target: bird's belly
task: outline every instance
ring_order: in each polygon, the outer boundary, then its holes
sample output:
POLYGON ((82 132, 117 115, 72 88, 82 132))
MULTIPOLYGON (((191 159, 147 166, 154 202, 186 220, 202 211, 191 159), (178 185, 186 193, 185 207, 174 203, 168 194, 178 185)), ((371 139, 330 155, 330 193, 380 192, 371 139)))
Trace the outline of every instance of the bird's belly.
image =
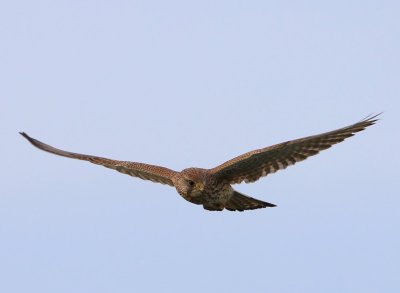
POLYGON ((233 193, 233 188, 229 185, 212 185, 210 186, 206 186, 202 192, 189 194, 179 193, 183 198, 188 201, 195 204, 225 204, 231 197, 233 193))
POLYGON ((233 193, 233 188, 229 185, 222 185, 214 187, 208 188, 207 188, 203 191, 203 195, 202 196, 204 199, 204 203, 226 203, 231 197, 233 193))

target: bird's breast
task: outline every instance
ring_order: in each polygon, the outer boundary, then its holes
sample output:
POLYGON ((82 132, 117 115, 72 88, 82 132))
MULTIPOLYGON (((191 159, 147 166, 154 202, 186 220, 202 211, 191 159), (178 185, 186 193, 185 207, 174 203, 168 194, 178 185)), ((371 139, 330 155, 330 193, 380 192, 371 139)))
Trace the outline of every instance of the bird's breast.
POLYGON ((202 195, 205 203, 224 203, 229 200, 233 193, 233 189, 229 184, 225 184, 218 182, 215 184, 206 185, 202 195))

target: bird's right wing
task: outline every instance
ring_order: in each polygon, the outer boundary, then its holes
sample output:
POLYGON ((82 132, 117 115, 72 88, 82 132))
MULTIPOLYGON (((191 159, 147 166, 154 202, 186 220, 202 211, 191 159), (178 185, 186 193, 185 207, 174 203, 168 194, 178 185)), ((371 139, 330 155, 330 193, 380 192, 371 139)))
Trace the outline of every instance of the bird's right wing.
POLYGON ((159 183, 166 184, 173 186, 172 178, 177 172, 170 169, 164 167, 135 162, 123 161, 119 161, 90 155, 86 155, 77 153, 70 152, 58 149, 32 138, 22 131, 20 134, 25 138, 33 145, 41 150, 61 156, 76 159, 83 160, 115 170, 125 174, 143 179, 148 180, 159 183))
POLYGON ((336 144, 374 124, 377 120, 379 114, 374 116, 365 118, 359 122, 349 126, 325 133, 289 141, 249 152, 228 161, 219 166, 211 169, 211 173, 215 176, 227 181, 231 184, 241 183, 242 181, 249 182, 253 182, 264 176, 286 168, 288 166, 304 160, 309 157, 317 154, 321 151, 327 149, 336 144))

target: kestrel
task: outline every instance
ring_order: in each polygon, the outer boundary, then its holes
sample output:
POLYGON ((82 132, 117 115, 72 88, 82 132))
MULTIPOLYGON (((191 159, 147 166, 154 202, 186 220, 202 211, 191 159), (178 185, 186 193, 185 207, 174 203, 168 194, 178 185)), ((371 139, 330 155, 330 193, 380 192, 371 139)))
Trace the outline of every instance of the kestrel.
POLYGON ((248 152, 232 159, 212 169, 194 168, 188 168, 178 172, 164 167, 136 162, 120 161, 89 155, 70 152, 58 149, 32 138, 23 132, 19 133, 32 144, 43 151, 70 158, 88 161, 92 163, 116 170, 122 173, 146 180, 169 185, 175 187, 178 193, 185 199, 194 204, 203 205, 204 209, 212 211, 221 211, 225 209, 232 211, 242 211, 275 206, 276 205, 244 195, 233 189, 231 185, 243 182, 249 183, 254 182, 263 177, 276 172, 316 154, 340 142, 371 125, 375 124, 378 115, 363 119, 359 122, 349 126, 325 133, 289 141, 248 152))

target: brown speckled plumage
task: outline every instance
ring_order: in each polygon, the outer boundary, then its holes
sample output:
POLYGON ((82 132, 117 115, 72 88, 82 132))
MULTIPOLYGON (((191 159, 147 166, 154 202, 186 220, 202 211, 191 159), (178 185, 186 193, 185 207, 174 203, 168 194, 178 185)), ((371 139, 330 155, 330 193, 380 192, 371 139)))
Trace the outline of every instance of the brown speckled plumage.
POLYGON ((378 115, 376 115, 349 126, 321 134, 289 141, 249 152, 232 159, 212 169, 190 168, 177 172, 164 167, 135 162, 121 161, 64 151, 43 143, 30 137, 26 133, 20 132, 30 143, 42 150, 65 157, 88 161, 95 164, 104 166, 135 177, 155 182, 174 186, 180 195, 189 202, 202 205, 206 210, 221 211, 225 209, 232 211, 241 211, 276 206, 273 204, 255 199, 235 191, 231 185, 243 182, 253 182, 264 176, 285 168, 316 154, 349 137, 375 123, 378 115))

